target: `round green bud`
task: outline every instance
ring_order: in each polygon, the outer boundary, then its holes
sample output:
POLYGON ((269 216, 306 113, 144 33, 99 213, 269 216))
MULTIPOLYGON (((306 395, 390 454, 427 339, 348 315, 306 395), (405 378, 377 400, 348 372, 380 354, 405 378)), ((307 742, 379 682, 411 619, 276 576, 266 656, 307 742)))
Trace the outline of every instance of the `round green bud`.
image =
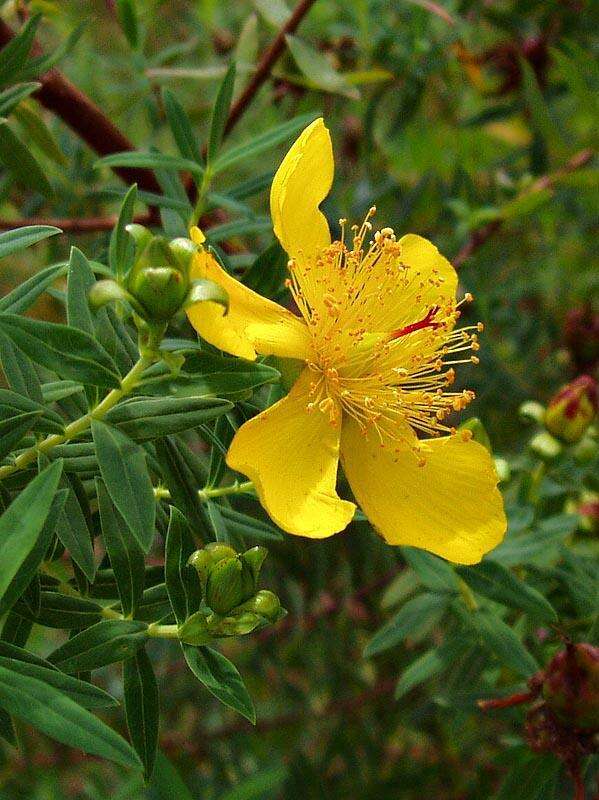
POLYGON ((266 590, 260 590, 255 596, 246 603, 246 607, 248 611, 252 611, 272 622, 277 619, 281 610, 281 604, 279 598, 272 591, 266 590))
POLYGON ((552 460, 558 456, 562 451, 562 446, 558 440, 554 438, 551 434, 545 431, 546 432, 540 432, 533 437, 529 444, 530 448, 539 456, 545 460, 552 460))
POLYGON ((542 425, 545 413, 545 409, 543 405, 535 401, 525 401, 520 406, 518 410, 518 414, 523 421, 531 422, 535 422, 542 425))
POLYGON ((254 582, 251 570, 238 556, 230 558, 224 558, 210 565, 206 582, 205 600, 208 606, 216 613, 223 615, 250 598, 254 590, 254 582))
POLYGON ((143 308, 147 320, 155 322, 165 322, 171 319, 180 309, 186 298, 189 286, 186 276, 180 271, 172 267, 144 267, 134 277, 129 288, 131 293, 143 308))

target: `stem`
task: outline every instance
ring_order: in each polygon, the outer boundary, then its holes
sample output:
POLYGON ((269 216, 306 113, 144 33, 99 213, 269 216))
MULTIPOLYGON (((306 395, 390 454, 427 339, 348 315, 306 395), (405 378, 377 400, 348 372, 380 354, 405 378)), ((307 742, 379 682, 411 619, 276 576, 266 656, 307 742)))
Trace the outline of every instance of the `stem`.
MULTIPOLYGON (((211 486, 197 491, 200 501, 205 502, 213 498, 240 494, 245 493, 251 493, 255 488, 252 481, 241 482, 236 481, 228 486, 211 488, 211 486)), ((170 491, 164 487, 154 487, 154 497, 159 500, 168 500, 172 497, 170 491)))
POLYGON ((147 632, 150 637, 170 639, 179 639, 179 635, 178 626, 173 624, 171 625, 161 625, 153 622, 148 628, 147 632))
POLYGON ((212 172, 210 164, 207 164, 203 174, 201 183, 198 191, 198 195, 189 225, 196 225, 200 219, 204 210, 205 200, 211 184, 212 178, 212 172))
POLYGON ((458 585, 460 593, 465 604, 469 611, 473 612, 477 611, 479 607, 475 597, 472 591, 469 587, 464 580, 458 577, 458 585))
POLYGON ((135 389, 140 378, 145 369, 154 361, 154 355, 146 352, 137 362, 126 376, 122 379, 120 388, 112 390, 95 409, 67 425, 62 434, 53 434, 48 436, 41 442, 25 450, 15 459, 14 463, 0 467, 0 480, 26 467, 37 459, 38 455, 50 452, 54 447, 74 439, 89 428, 93 420, 99 420, 125 396, 135 389))
POLYGON ((534 698, 532 692, 525 692, 511 695, 507 697, 487 700, 478 700, 477 705, 482 711, 486 711, 507 708, 522 704, 530 701, 534 698))

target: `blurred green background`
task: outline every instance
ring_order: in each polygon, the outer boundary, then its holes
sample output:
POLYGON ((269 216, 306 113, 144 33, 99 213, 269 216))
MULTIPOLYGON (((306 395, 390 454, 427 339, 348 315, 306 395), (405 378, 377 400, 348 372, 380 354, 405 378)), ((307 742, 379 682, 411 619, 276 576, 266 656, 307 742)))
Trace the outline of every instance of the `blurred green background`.
MULTIPOLYGON (((501 226, 460 268, 462 287, 476 297, 467 315, 485 322, 480 366, 466 369, 461 376, 478 394, 469 411, 483 420, 496 451, 516 464, 528 432, 516 413, 524 399, 546 401, 562 382, 596 368, 599 345, 597 245, 597 172, 587 152, 597 146, 598 80, 596 6, 583 0, 471 2, 415 0, 317 0, 227 143, 244 142, 299 113, 322 112, 333 136, 337 176, 325 210, 330 219, 360 220, 371 204, 378 206, 377 223, 429 237, 452 259, 483 226, 501 219, 501 226), (576 170, 566 166, 582 154, 584 165, 576 170)), ((442 634, 434 619, 382 657, 365 659, 361 651, 373 632, 389 617, 389 607, 412 592, 413 573, 404 573, 384 592, 398 568, 397 556, 358 521, 347 534, 325 542, 286 541, 273 545, 269 577, 291 614, 273 631, 223 648, 240 669, 258 706, 258 723, 255 729, 215 702, 186 671, 169 644, 156 644, 153 654, 163 697, 162 749, 171 761, 162 760, 150 790, 110 765, 77 754, 28 732, 22 755, 6 750, 0 769, 0 798, 155 798, 245 800, 252 798, 434 798, 440 800, 509 800, 571 797, 566 777, 554 776, 551 795, 542 788, 551 761, 534 760, 518 740, 518 714, 482 719, 472 703, 491 684, 484 652, 456 660, 450 672, 393 701, 396 677, 424 645, 440 641, 442 634), (531 783, 526 794, 522 779, 499 787, 515 763, 531 783)), ((83 22, 81 36, 58 66, 141 149, 177 153, 165 116, 160 91, 168 87, 186 109, 201 142, 205 140, 216 91, 230 59, 237 60, 237 94, 249 79, 257 61, 290 12, 283 0, 134 2, 141 43, 133 48, 119 23, 114 2, 0 2, 0 14, 15 28, 22 10, 44 13, 38 36, 46 52, 56 48, 83 22)), ((24 190, 10 172, 0 170, 0 218, 85 217, 116 212, 124 187, 107 168, 95 169, 97 158, 60 120, 31 101, 14 128, 37 156, 56 193, 52 200, 24 190)), ((240 203, 226 203, 226 214, 240 223, 229 266, 242 270, 274 240, 266 217, 269 180, 289 143, 219 175, 212 192, 234 198, 238 185, 257 178, 240 203)), ((2 263, 1 293, 43 265, 65 258, 72 243, 100 262, 105 258, 109 234, 66 234, 2 263)), ((48 297, 35 311, 46 319, 61 315, 61 304, 48 297)), ((119 691, 117 678, 107 670, 103 678, 110 691, 119 691)))

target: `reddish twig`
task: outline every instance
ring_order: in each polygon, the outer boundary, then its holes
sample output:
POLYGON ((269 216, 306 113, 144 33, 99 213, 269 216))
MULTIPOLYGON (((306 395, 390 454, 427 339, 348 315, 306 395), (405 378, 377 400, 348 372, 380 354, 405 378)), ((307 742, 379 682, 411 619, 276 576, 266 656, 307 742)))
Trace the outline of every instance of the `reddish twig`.
POLYGON ((534 699, 534 694, 531 692, 524 692, 511 695, 507 697, 485 700, 478 700, 477 703, 478 707, 483 711, 502 709, 507 708, 526 703, 534 699))
POLYGON ((231 108, 224 130, 225 136, 231 131, 244 113, 259 89, 268 78, 274 65, 280 57, 286 47, 286 36, 294 33, 300 23, 316 0, 300 0, 289 18, 264 54, 247 86, 231 108))
MULTIPOLYGON (((585 149, 576 154, 561 168, 550 174, 543 176, 536 180, 524 194, 527 195, 553 188, 559 179, 585 166, 591 162, 594 156, 594 151, 590 149, 585 149)), ((503 226, 503 220, 499 218, 474 231, 467 242, 461 249, 453 260, 453 264, 456 269, 460 268, 463 264, 503 226)))

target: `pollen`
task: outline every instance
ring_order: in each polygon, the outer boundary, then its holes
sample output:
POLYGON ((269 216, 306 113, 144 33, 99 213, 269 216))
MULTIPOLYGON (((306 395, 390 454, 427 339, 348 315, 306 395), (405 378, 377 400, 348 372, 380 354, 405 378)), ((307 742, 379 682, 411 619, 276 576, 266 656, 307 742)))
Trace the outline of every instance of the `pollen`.
POLYGON ((309 367, 314 376, 307 408, 327 415, 332 425, 337 426, 343 413, 352 417, 365 435, 376 434, 381 445, 395 451, 401 443, 412 447, 418 464, 426 461, 426 448, 414 447, 413 430, 420 436, 433 437, 455 433, 455 428, 447 423, 447 416, 464 410, 475 397, 470 390, 449 391, 456 378, 454 366, 463 363, 480 363, 477 355, 466 355, 467 351, 477 352, 480 347, 477 334, 483 331, 482 323, 456 328, 463 303, 471 303, 474 297, 468 292, 458 303, 444 288, 444 277, 435 269, 423 273, 406 258, 392 228, 384 227, 372 233, 372 220, 377 208, 371 207, 361 225, 352 225, 349 242, 346 233, 347 220, 340 219, 341 237, 310 260, 298 259, 289 262, 288 286, 311 334, 314 358, 309 367))

